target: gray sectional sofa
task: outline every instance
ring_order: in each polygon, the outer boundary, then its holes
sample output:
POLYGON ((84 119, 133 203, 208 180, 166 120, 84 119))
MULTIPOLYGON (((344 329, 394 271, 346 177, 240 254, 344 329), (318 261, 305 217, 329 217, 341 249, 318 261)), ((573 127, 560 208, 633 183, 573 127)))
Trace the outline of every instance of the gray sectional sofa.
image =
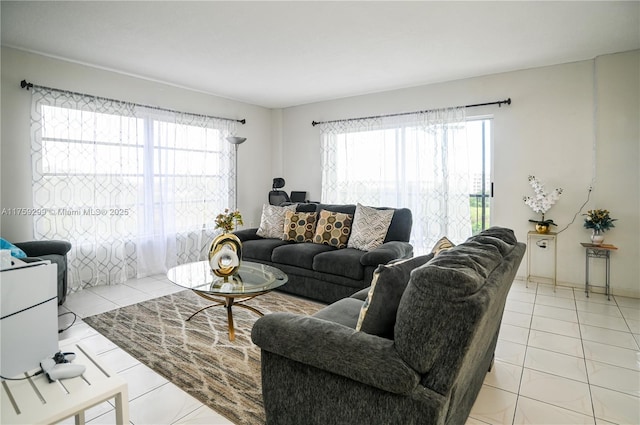
POLYGON ((491 367, 507 295, 525 251, 525 245, 517 241, 511 229, 493 227, 432 258, 432 254, 380 267, 376 272, 374 291, 362 291, 328 306, 312 316, 301 316, 289 313, 274 313, 258 319, 252 330, 252 341, 261 348, 262 387, 267 424, 289 425, 308 424, 366 424, 377 423, 390 425, 431 424, 464 424, 475 401, 487 372, 491 367))
MULTIPOLYGON (((308 242, 298 243, 275 238, 263 238, 257 235, 257 228, 245 229, 234 232, 241 239, 243 261, 250 261, 275 266, 288 275, 288 282, 278 290, 329 303, 347 297, 370 284, 375 268, 392 260, 413 257, 413 248, 409 241, 412 225, 412 214, 408 208, 395 209, 383 244, 375 249, 368 251, 364 251, 352 248, 337 248, 326 245, 308 242)), ((356 205, 312 204, 297 204, 296 211, 303 212, 319 212, 323 210, 355 215, 356 205)))

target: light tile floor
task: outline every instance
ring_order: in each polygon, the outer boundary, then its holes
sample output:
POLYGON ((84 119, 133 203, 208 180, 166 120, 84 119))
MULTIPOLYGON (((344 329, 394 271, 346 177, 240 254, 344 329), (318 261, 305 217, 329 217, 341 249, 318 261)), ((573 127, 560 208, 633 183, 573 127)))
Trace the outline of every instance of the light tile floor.
MULTIPOLYGON (((579 289, 558 287, 554 293, 553 286, 515 281, 507 301, 493 371, 488 373, 467 424, 640 424, 640 299, 613 297, 609 302, 604 295, 592 293, 590 299, 579 289)), ((232 424, 230 422, 133 358, 83 322, 81 318, 182 290, 167 280, 165 276, 161 275, 127 282, 122 285, 97 287, 71 294, 59 312, 74 311, 78 316, 76 323, 60 335, 61 339, 79 339, 129 382, 130 418, 131 424, 232 424)), ((114 407, 108 402, 87 411, 86 419, 89 424, 114 424, 114 407)), ((62 315, 59 320, 61 330, 70 324, 72 315, 62 315)))
MULTIPOLYGON (((164 275, 129 281, 125 284, 91 288, 69 295, 63 306, 59 307, 59 314, 71 311, 78 315, 75 323, 70 327, 74 315, 66 314, 59 317, 59 329, 68 329, 60 334, 60 340, 79 340, 100 357, 102 361, 126 380, 129 386, 130 422, 135 425, 186 424, 228 425, 232 423, 135 359, 85 323, 82 318, 183 290, 183 289, 169 282, 164 275)), ((88 424, 115 424, 115 409, 112 402, 106 402, 86 411, 86 420, 88 424)), ((74 418, 69 418, 63 424, 74 424, 74 418)))

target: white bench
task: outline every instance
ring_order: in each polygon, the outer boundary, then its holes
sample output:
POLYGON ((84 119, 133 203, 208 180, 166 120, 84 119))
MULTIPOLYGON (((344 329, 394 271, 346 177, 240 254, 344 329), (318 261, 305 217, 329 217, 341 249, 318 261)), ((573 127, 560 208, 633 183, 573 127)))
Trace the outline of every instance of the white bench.
MULTIPOLYGON (((65 352, 75 352, 76 357, 73 363, 87 366, 83 376, 55 381, 51 384, 45 375, 41 374, 35 377, 18 381, 3 381, 1 391, 1 424, 50 424, 59 422, 74 415, 76 425, 85 424, 85 410, 112 398, 115 398, 116 422, 119 425, 129 424, 128 387, 126 381, 121 377, 111 372, 99 362, 96 356, 87 351, 82 345, 74 344, 65 345, 61 342, 61 350, 65 352)), ((27 372, 28 376, 33 375, 38 369, 27 372)))

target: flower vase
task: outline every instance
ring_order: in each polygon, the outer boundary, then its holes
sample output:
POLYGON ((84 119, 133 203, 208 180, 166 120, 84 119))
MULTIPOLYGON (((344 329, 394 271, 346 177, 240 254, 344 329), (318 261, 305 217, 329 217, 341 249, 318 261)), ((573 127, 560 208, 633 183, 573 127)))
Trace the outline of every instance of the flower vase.
POLYGON ((550 227, 549 223, 542 222, 538 222, 537 224, 536 222, 536 232, 540 234, 547 234, 549 231, 550 227))
POLYGON ((600 245, 602 244, 604 240, 604 236, 601 232, 597 230, 593 230, 591 237, 592 244, 596 245, 600 245))
MULTIPOLYGON (((541 220, 536 222, 535 228, 537 233, 542 234, 546 234, 549 232, 551 224, 549 223, 553 220, 545 221, 545 216, 543 212, 541 220)), ((529 220, 532 221, 534 220, 529 220)))

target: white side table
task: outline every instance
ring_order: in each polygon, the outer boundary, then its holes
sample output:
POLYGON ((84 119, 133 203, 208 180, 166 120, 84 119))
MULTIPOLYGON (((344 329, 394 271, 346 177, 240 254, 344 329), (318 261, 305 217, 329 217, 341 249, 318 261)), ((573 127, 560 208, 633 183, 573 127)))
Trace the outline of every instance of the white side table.
POLYGON ((549 279, 542 276, 536 276, 531 274, 531 262, 532 244, 542 239, 549 240, 553 246, 554 255, 553 262, 553 275, 551 278, 554 288, 555 293, 557 282, 557 233, 553 232, 542 234, 535 231, 529 231, 527 235, 527 273, 526 284, 527 288, 530 280, 535 277, 549 279))
MULTIPOLYGON (((121 425, 129 424, 128 386, 123 378, 111 372, 92 354, 79 344, 65 345, 61 342, 61 350, 65 352, 73 352, 77 355, 73 363, 86 366, 86 370, 83 376, 61 380, 50 383, 44 374, 24 380, 16 381, 4 381, 1 386, 1 424, 49 424, 56 423, 74 415, 76 425, 85 424, 85 410, 112 398, 115 398, 116 412, 116 424, 121 425)), ((27 372, 28 376, 36 373, 38 369, 27 372)))

